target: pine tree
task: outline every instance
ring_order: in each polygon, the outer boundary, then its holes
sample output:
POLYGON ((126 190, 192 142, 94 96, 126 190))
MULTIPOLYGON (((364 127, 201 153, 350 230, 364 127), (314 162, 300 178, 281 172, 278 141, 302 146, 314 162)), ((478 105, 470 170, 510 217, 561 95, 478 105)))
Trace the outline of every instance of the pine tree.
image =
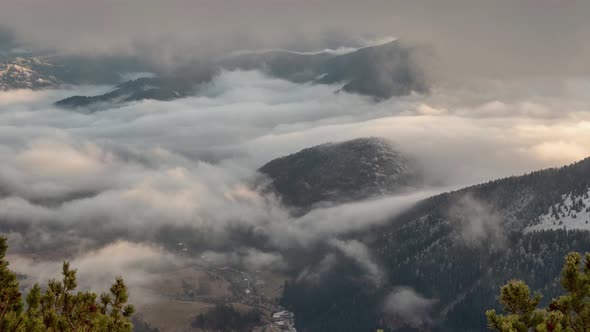
POLYGON ((50 280, 44 292, 38 284, 33 285, 23 303, 23 297, 19 289, 19 283, 14 273, 8 269, 8 263, 5 257, 7 249, 7 241, 6 237, 0 237, 0 331, 21 332, 39 332, 43 331, 54 332, 130 332, 133 326, 129 320, 134 311, 134 306, 127 304, 128 294, 126 285, 121 278, 117 278, 109 292, 98 297, 95 293, 89 292, 76 291, 77 284, 76 270, 71 269, 68 261, 63 264, 61 280, 50 280))
POLYGON ((486 312, 489 329, 501 332, 525 332, 529 331, 550 332, 590 332, 590 254, 586 253, 582 266, 581 254, 573 252, 565 256, 565 264, 562 271, 561 284, 566 294, 554 299, 546 309, 537 309, 541 299, 539 292, 531 296, 529 287, 522 281, 513 280, 501 288, 499 300, 507 314, 503 315, 498 315, 494 309, 486 312))

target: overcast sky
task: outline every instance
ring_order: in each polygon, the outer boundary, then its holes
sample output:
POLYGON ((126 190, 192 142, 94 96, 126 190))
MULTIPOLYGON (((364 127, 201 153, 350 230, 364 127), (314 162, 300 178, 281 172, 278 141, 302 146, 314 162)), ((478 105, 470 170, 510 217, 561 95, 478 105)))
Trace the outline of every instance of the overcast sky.
POLYGON ((393 35, 410 42, 432 46, 439 58, 441 68, 454 75, 467 74, 512 75, 525 73, 531 75, 577 74, 589 71, 590 43, 586 37, 590 32, 590 2, 582 0, 445 0, 421 0, 417 1, 389 0, 354 1, 350 0, 245 0, 241 1, 223 0, 105 0, 101 1, 79 0, 3 0, 0 15, 0 22, 15 32, 18 39, 30 46, 43 46, 69 52, 140 53, 162 61, 174 62, 178 58, 209 56, 222 50, 245 48, 274 47, 310 48, 323 46, 337 40, 353 40, 360 37, 393 35))

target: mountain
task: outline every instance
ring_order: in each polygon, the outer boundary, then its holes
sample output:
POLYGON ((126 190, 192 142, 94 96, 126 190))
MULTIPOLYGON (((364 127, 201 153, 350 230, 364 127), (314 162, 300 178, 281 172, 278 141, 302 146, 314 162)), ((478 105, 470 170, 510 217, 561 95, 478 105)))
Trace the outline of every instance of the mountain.
POLYGON ((62 82, 54 76, 51 72, 52 65, 39 58, 33 58, 29 59, 21 57, 17 57, 9 61, 0 61, 0 90, 21 89, 55 88, 62 82))
POLYGON ((166 101, 187 96, 190 93, 191 85, 184 82, 159 78, 141 78, 125 82, 119 85, 113 90, 105 94, 94 96, 73 96, 57 101, 54 105, 64 108, 74 109, 83 107, 87 108, 91 111, 95 111, 110 107, 113 104, 123 103, 148 99, 161 100, 166 101))
POLYGON ((362 48, 355 52, 335 57, 326 62, 321 69, 325 74, 317 83, 345 83, 342 89, 345 91, 374 97, 378 99, 386 99, 396 96, 408 95, 413 92, 420 93, 428 93, 430 88, 425 74, 417 61, 417 49, 405 46, 398 41, 394 41, 383 45, 362 48))
MULTIPOLYGON (((565 167, 540 171, 525 175, 507 178, 439 195, 420 202, 400 216, 391 219, 387 224, 350 236, 365 245, 386 276, 380 285, 371 285, 359 275, 359 267, 353 262, 343 263, 333 275, 328 275, 319 282, 293 281, 286 289, 281 303, 296 315, 298 329, 310 331, 330 330, 347 331, 372 330, 389 326, 389 330, 482 331, 486 329, 484 310, 490 308, 499 309, 496 299, 501 285, 514 278, 522 279, 534 289, 545 293, 544 303, 548 302, 559 290, 559 275, 564 255, 570 251, 588 251, 590 247, 590 235, 587 231, 588 199, 590 188, 590 158, 565 167), (387 300, 399 293, 399 288, 411 290, 422 306, 411 312, 399 304, 386 305, 387 300), (346 318, 354 312, 354 321, 346 318)), ((318 264, 324 257, 317 257, 318 264)))
POLYGON ((106 103, 116 104, 147 99, 168 100, 194 95, 198 92, 198 85, 211 81, 216 73, 222 70, 260 70, 271 76, 299 83, 330 84, 341 84, 343 91, 365 95, 379 100, 416 93, 428 93, 430 87, 425 75, 417 60, 417 50, 406 46, 397 41, 384 44, 361 48, 353 52, 345 54, 336 54, 327 52, 313 53, 301 53, 279 50, 256 52, 243 52, 230 55, 212 63, 191 63, 174 72, 152 78, 125 82, 106 94, 94 96, 75 96, 56 102, 58 106, 69 108, 90 108, 96 110, 106 103))
POLYGON ((194 95, 199 84, 210 82, 213 78, 215 74, 215 67, 206 65, 202 66, 196 66, 192 68, 165 75, 153 77, 145 77, 127 81, 118 85, 112 90, 104 94, 95 96, 73 96, 60 100, 55 103, 58 107, 73 109, 80 108, 84 108, 90 111, 97 111, 105 109, 115 105, 134 101, 149 100, 154 100, 167 101, 194 95))
POLYGON ((0 55, 0 90, 57 88, 64 85, 85 84, 114 84, 121 81, 122 74, 133 72, 139 72, 148 70, 149 66, 134 58, 128 57, 107 56, 103 57, 69 56, 49 55, 21 54, 17 56, 11 55, 0 55))
POLYGON ((268 50, 270 51, 253 52, 241 52, 227 56, 220 60, 219 66, 228 70, 261 70, 267 75, 291 81, 298 83, 313 82, 323 73, 320 69, 322 65, 335 57, 330 53, 301 53, 284 50, 268 50))
POLYGON ((17 44, 14 32, 2 26, 0 26, 0 56, 4 54, 11 54, 14 49, 18 48, 18 44, 17 44))
POLYGON ((110 91, 104 94, 95 96, 74 96, 56 102, 57 106, 68 108, 88 108, 92 111, 106 107, 106 104, 117 104, 147 99, 162 100, 170 100, 196 94, 198 85, 211 81, 219 70, 260 70, 271 76, 299 83, 328 84, 340 84, 342 91, 369 96, 377 100, 381 100, 413 93, 428 93, 430 88, 426 75, 418 61, 418 50, 396 41, 362 48, 345 54, 327 52, 311 53, 303 53, 281 50, 236 53, 212 62, 189 63, 172 72, 160 74, 154 77, 131 80, 119 84, 125 73, 159 71, 136 57, 105 56, 101 57, 23 54, 0 53, 0 90, 56 88, 64 85, 85 84, 118 84, 110 91))
POLYGON ((562 195, 561 200, 552 206, 542 215, 535 219, 525 228, 524 232, 533 232, 547 230, 590 230, 590 191, 583 191, 576 193, 570 193, 562 195))
POLYGON ((365 47, 346 54, 322 53, 300 53, 285 51, 271 51, 259 53, 251 53, 239 54, 225 59, 222 63, 222 67, 232 69, 260 69, 273 76, 297 82, 312 82, 318 84, 343 84, 343 91, 374 97, 379 100, 387 99, 396 96, 404 96, 413 92, 420 93, 428 93, 430 88, 426 75, 418 62, 418 50, 396 40, 388 43, 365 47))
POLYGON ((269 190, 276 191, 286 205, 307 209, 318 203, 343 202, 362 200, 370 197, 398 192, 418 184, 419 172, 416 165, 409 159, 394 149, 393 145, 389 141, 379 138, 361 138, 343 142, 322 144, 302 150, 296 153, 270 161, 258 170, 271 180, 269 190))

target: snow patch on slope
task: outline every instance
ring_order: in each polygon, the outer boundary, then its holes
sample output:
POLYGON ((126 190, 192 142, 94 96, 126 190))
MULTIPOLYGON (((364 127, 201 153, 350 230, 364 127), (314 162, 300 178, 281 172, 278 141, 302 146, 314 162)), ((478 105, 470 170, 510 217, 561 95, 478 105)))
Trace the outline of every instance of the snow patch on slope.
POLYGON ((586 230, 590 231, 590 189, 582 195, 567 194, 562 196, 562 202, 554 205, 544 214, 540 216, 524 229, 525 233, 544 230, 586 230))
POLYGON ((317 55, 322 54, 343 55, 352 53, 360 50, 366 48, 384 45, 396 41, 397 37, 387 36, 380 38, 374 39, 362 40, 359 47, 350 47, 328 48, 319 50, 311 51, 297 51, 288 49, 280 48, 274 48, 258 50, 240 50, 232 52, 229 56, 237 56, 247 54, 257 54, 272 53, 276 52, 281 53, 285 53, 301 55, 317 55))
POLYGON ((21 58, 19 57, 10 62, 0 62, 0 90, 19 89, 32 89, 39 88, 56 87, 59 83, 55 77, 38 72, 35 68, 42 66, 47 67, 51 66, 51 65, 38 58, 29 59, 21 58))

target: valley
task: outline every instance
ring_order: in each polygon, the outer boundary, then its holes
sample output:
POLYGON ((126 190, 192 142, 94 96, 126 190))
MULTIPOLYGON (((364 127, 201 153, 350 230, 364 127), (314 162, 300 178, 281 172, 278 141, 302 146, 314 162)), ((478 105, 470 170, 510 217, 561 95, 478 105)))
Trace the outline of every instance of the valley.
POLYGON ((3 0, 0 9, 0 332, 457 332, 590 331, 590 220, 590 44, 590 2, 424 0, 419 3, 401 0, 236 1, 218 0, 101 0, 3 0))

